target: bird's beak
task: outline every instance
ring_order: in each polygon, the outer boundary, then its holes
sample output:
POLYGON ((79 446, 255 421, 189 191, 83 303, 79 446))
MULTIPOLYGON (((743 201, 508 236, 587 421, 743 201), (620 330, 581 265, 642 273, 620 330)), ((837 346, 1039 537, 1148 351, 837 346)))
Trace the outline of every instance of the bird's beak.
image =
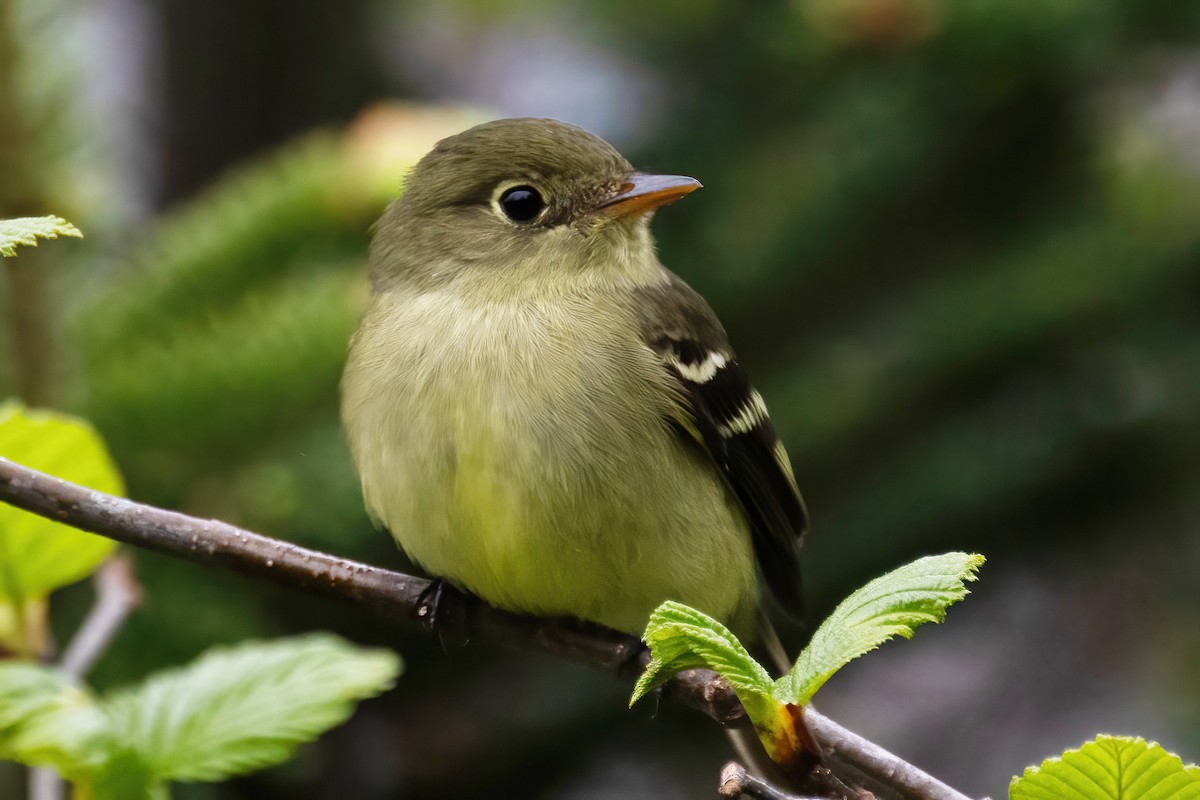
POLYGON ((599 213, 611 217, 621 217, 646 212, 675 201, 701 187, 701 183, 694 178, 676 175, 660 175, 634 172, 615 194, 601 202, 598 208, 599 213))

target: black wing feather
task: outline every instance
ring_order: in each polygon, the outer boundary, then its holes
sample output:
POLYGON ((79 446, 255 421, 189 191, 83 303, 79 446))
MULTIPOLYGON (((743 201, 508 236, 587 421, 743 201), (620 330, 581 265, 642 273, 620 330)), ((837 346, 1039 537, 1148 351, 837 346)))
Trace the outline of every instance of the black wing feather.
POLYGON ((760 397, 733 354, 723 330, 704 300, 673 275, 670 284, 650 291, 656 296, 641 298, 650 304, 641 312, 646 343, 658 354, 678 387, 694 436, 698 438, 741 504, 751 525, 753 548, 768 587, 786 610, 799 615, 803 607, 800 564, 800 541, 808 525, 807 511, 797 488, 786 456, 760 397))

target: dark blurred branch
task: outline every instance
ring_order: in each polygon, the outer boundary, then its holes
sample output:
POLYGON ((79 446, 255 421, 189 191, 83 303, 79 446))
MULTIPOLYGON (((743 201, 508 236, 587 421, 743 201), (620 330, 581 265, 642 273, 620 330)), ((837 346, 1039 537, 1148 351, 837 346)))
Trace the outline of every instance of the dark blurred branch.
MULTIPOLYGON (((395 621, 416 625, 430 613, 430 581, 296 546, 213 520, 204 520, 119 498, 73 484, 0 458, 0 500, 17 507, 118 541, 203 564, 221 566, 367 608, 395 621)), ((625 677, 638 673, 647 656, 639 641, 624 634, 572 621, 527 617, 492 608, 481 602, 460 602, 447 611, 439 604, 436 626, 439 633, 463 632, 522 649, 535 649, 586 663, 625 677)), ((810 709, 805 710, 809 728, 825 753, 825 764, 845 782, 884 796, 931 800, 965 800, 969 798, 810 709)), ((677 677, 666 687, 665 696, 704 713, 725 726, 737 723, 745 714, 726 681, 706 670, 692 670, 677 677)))
MULTIPOLYGON (((3 258, 8 299, 10 349, 12 353, 17 394, 30 405, 44 404, 48 401, 49 377, 47 367, 52 361, 50 354, 50 340, 45 312, 45 287, 37 253, 25 252, 18 258, 3 258)), ((12 216, 23 212, 5 211, 1 216, 12 216)))
MULTIPOLYGON (((40 188, 32 173, 36 160, 31 150, 28 122, 18 85, 20 51, 14 24, 15 8, 11 0, 0 0, 0 177, 0 217, 32 216, 44 212, 40 188)), ((5 275, 8 324, 15 383, 20 396, 29 404, 45 403, 49 387, 50 339, 46 311, 44 281, 36 253, 25 252, 21 258, 2 258, 5 275)))

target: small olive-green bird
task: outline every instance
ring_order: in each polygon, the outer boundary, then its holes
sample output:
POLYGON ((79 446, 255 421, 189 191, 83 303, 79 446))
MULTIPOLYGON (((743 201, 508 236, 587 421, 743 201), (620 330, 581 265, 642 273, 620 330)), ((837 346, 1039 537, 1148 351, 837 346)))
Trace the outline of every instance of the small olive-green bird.
POLYGON ((750 642, 767 636, 760 610, 760 577, 787 610, 801 607, 799 544, 808 519, 785 451, 713 311, 699 295, 660 263, 648 225, 655 210, 701 187, 693 178, 637 172, 611 145, 579 128, 555 120, 524 118, 488 122, 441 141, 414 167, 405 190, 376 224, 371 252, 372 303, 353 339, 343 382, 342 414, 369 512, 423 569, 502 608, 535 615, 575 617, 639 635, 656 605, 672 598, 717 617, 750 642))

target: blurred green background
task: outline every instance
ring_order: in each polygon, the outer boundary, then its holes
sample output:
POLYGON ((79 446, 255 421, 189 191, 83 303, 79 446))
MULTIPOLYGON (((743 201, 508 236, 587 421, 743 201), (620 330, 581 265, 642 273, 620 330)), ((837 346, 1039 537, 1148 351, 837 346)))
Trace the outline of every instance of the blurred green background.
MULTIPOLYGON (((1200 4, 1165 0, 678 0, 656 3, 278 1, 0 0, 0 216, 58 213, 79 224, 87 240, 54 243, 5 261, 0 296, 0 394, 86 414, 107 437, 135 497, 383 565, 405 567, 401 554, 367 523, 337 419, 337 386, 348 337, 364 303, 367 231, 415 159, 438 138, 493 116, 544 115, 579 123, 612 141, 642 168, 696 175, 707 187, 655 220, 662 258, 712 301, 772 410, 814 517, 805 563, 814 619, 862 580, 923 553, 974 548, 990 558, 972 597, 942 626, 852 665, 817 697, 824 711, 975 795, 1002 796, 1009 776, 1100 731, 1146 735, 1196 761, 1200 750, 1200 4)), ((322 628, 401 650, 410 666, 397 688, 285 767, 225 786, 182 788, 181 798, 712 797, 726 745, 708 720, 676 708, 624 710, 628 687, 584 668, 481 644, 444 646, 324 601, 163 558, 137 554, 147 597, 94 677, 100 686, 118 685, 222 642, 322 628)), ((65 639, 91 600, 83 585, 55 598, 55 627, 65 639)), ((7 770, 0 796, 17 796, 20 773, 7 770)))

